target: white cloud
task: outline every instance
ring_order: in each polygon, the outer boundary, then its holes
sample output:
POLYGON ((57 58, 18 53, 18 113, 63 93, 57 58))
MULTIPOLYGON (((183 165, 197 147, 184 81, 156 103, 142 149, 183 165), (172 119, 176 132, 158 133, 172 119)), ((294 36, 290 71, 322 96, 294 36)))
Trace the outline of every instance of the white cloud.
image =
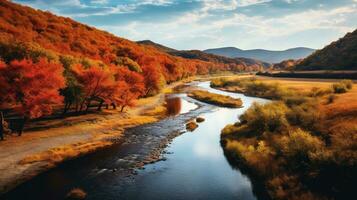
POLYGON ((230 1, 224 0, 204 0, 202 1, 204 5, 204 6, 202 10, 206 11, 213 10, 234 10, 240 7, 244 7, 252 5, 266 3, 272 1, 270 0, 228 0, 230 1))
MULTIPOLYGON (((343 34, 356 28, 347 25, 346 20, 348 16, 354 15, 356 16, 357 10, 356 6, 346 6, 328 10, 319 9, 315 10, 309 10, 298 13, 277 17, 248 16, 240 13, 222 17, 212 16, 209 10, 201 9, 178 16, 173 20, 162 22, 143 22, 137 21, 129 23, 127 26, 103 26, 101 27, 120 36, 135 40, 150 39, 179 49, 190 48, 194 48, 203 49, 209 47, 231 45, 229 46, 248 47, 254 45, 263 45, 268 41, 279 38, 284 38, 304 31, 325 29, 343 34)), ((285 47, 279 47, 280 44, 275 44, 277 50, 285 47)), ((311 41, 312 37, 308 41, 311 41)))
POLYGON ((108 0, 91 0, 91 3, 94 4, 107 4, 108 2, 108 0))
POLYGON ((141 0, 136 4, 139 5, 154 5, 159 6, 172 4, 174 2, 171 0, 141 0))

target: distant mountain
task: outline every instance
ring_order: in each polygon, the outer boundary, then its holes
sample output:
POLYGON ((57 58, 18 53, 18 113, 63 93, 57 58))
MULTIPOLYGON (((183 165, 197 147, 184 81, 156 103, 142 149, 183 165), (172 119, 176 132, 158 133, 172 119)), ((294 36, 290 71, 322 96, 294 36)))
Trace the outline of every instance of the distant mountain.
POLYGON ((263 62, 258 60, 246 58, 231 58, 223 56, 207 53, 204 52, 199 50, 179 50, 173 49, 157 43, 153 42, 149 40, 146 40, 142 41, 137 41, 138 44, 155 47, 155 48, 161 50, 159 51, 164 51, 172 55, 182 57, 188 59, 196 59, 204 61, 216 63, 233 64, 251 67, 260 67, 267 68, 271 66, 271 64, 269 63, 263 62))
POLYGON ((234 47, 223 47, 225 48, 220 48, 210 49, 204 50, 204 52, 233 58, 240 57, 255 59, 271 63, 278 63, 284 60, 293 59, 301 59, 306 57, 313 53, 315 50, 313 49, 301 47, 289 49, 282 51, 276 51, 260 49, 246 50, 239 49, 234 47))
POLYGON ((305 59, 300 63, 296 67, 297 70, 357 70, 357 29, 352 32, 353 33, 348 33, 342 38, 334 42, 322 49, 317 51, 305 59))

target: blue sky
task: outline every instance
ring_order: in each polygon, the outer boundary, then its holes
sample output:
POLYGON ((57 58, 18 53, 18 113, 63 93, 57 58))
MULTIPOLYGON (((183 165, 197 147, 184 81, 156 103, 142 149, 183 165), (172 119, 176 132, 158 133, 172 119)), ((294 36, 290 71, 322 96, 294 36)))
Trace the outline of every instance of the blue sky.
POLYGON ((203 49, 230 46, 246 49, 265 48, 263 49, 279 50, 301 46, 315 48, 320 48, 341 37, 347 33, 357 28, 357 0, 13 0, 16 2, 44 10, 48 10, 62 16, 67 16, 79 21, 113 33, 119 36, 133 40, 141 40, 148 39, 176 49, 203 49))

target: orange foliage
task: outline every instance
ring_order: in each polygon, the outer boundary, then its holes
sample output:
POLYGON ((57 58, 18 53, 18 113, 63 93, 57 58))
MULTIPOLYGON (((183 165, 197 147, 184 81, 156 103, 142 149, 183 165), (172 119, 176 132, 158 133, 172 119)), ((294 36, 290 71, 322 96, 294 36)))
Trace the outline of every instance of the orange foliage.
POLYGON ((134 101, 138 98, 144 94, 145 88, 143 78, 139 73, 133 72, 123 67, 117 67, 114 69, 115 73, 115 80, 117 83, 117 87, 115 92, 114 93, 114 103, 121 106, 121 111, 123 111, 126 106, 134 106, 134 101))
POLYGON ((65 98, 64 113, 71 108, 72 103, 76 105, 77 111, 79 105, 88 109, 92 101, 100 101, 99 110, 104 102, 124 107, 134 105, 135 100, 141 96, 155 94, 167 83, 198 74, 214 73, 225 70, 240 69, 240 67, 223 63, 219 61, 204 61, 196 59, 187 59, 171 55, 150 46, 146 46, 115 36, 111 34, 77 22, 69 18, 59 17, 49 12, 45 12, 16 4, 9 1, 0 1, 0 59, 6 62, 0 64, 0 90, 1 94, 7 94, 0 97, 1 102, 8 102, 15 106, 19 104, 23 112, 30 117, 39 117, 52 112, 52 105, 62 103, 62 97, 58 94, 58 90, 64 87, 64 76, 66 80, 66 88, 60 92, 65 98), (135 65, 138 73, 128 70, 134 68, 128 65, 135 65), (129 62, 117 62, 124 59, 129 62), (21 76, 27 79, 15 79, 21 76))
POLYGON ((13 61, 8 65, 1 64, 0 71, 1 88, 2 92, 2 99, 15 106, 19 106, 16 108, 26 117, 35 118, 52 113, 53 105, 61 104, 63 99, 59 94, 59 90, 65 86, 65 82, 62 75, 63 69, 61 65, 53 63, 51 63, 44 59, 40 59, 38 63, 33 63, 31 60, 13 61))
POLYGON ((91 101, 99 99, 108 102, 115 89, 115 83, 114 78, 111 71, 101 68, 97 66, 93 66, 88 68, 84 68, 83 66, 78 64, 73 69, 74 74, 76 78, 81 85, 84 92, 83 97, 83 101, 81 107, 82 108, 87 101, 87 109, 89 108, 91 101))
POLYGON ((100 60, 109 65, 114 63, 118 57, 127 57, 139 64, 143 68, 151 66, 155 66, 160 73, 164 76, 167 82, 172 82, 191 75, 197 74, 205 74, 222 70, 229 70, 234 67, 217 62, 209 62, 192 59, 185 59, 167 54, 152 47, 140 45, 136 43, 113 35, 79 23, 74 21, 69 18, 59 17, 48 12, 44 12, 27 7, 15 4, 8 1, 0 1, 0 41, 23 42, 38 43, 41 47, 63 54, 68 54, 74 56, 87 57, 96 60, 100 60))

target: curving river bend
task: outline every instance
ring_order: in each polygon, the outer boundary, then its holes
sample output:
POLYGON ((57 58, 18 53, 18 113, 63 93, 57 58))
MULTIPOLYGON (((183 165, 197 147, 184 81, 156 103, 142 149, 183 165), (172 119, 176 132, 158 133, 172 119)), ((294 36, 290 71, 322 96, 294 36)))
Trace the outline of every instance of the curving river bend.
POLYGON ((76 187, 83 188, 88 194, 88 199, 104 200, 109 199, 202 199, 206 200, 215 199, 240 199, 249 200, 258 199, 259 194, 249 178, 242 174, 240 170, 230 166, 224 154, 220 144, 220 131, 227 124, 236 122, 238 117, 254 102, 266 102, 267 100, 217 90, 210 87, 208 82, 190 83, 209 91, 242 99, 244 107, 237 109, 223 108, 200 103, 182 94, 172 94, 167 103, 172 106, 172 116, 158 122, 129 129, 125 132, 127 140, 120 142, 112 147, 63 164, 21 185, 3 197, 6 199, 52 199, 63 199, 69 190, 76 187), (164 145, 168 142, 167 136, 174 138, 169 146, 165 147, 161 159, 166 161, 156 162, 142 166, 148 152, 153 148, 164 145), (185 121, 200 115, 206 119, 195 131, 183 133, 185 121))

